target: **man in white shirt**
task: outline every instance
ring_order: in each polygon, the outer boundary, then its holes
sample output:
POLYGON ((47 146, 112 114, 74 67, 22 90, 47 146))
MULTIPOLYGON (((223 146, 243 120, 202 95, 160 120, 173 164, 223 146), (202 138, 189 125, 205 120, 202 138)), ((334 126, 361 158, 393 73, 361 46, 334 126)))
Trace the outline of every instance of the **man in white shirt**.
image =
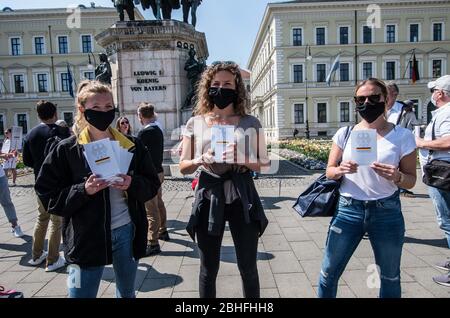
POLYGON ((397 101, 397 100, 399 93, 399 89, 397 85, 393 82, 389 82, 387 85, 388 91, 388 100, 386 106, 386 111, 387 121, 396 125, 399 123, 400 116, 404 105, 397 101))
MULTIPOLYGON (((397 100, 399 93, 399 88, 394 82, 390 82, 386 84, 388 91, 388 100, 386 106, 386 113, 387 121, 395 125, 399 125, 401 121, 403 113, 403 108, 405 105, 397 100)), ((410 197, 414 197, 414 192, 404 189, 400 189, 400 194, 404 196, 410 197)))
MULTIPOLYGON (((432 94, 431 101, 438 108, 432 114, 432 119, 426 130, 424 139, 416 138, 417 147, 420 149, 420 160, 422 168, 428 161, 429 151, 432 150, 431 160, 437 159, 450 162, 450 75, 446 75, 434 81, 429 83, 427 88, 430 88, 432 94), (433 125, 435 133, 435 141, 432 137, 433 125)), ((441 229, 445 232, 449 247, 450 249, 450 191, 448 191, 432 187, 428 187, 430 196, 436 209, 437 219, 441 229)), ((450 277, 448 273, 447 275, 433 278, 435 282, 450 287, 450 277)), ((448 261, 436 265, 440 269, 450 271, 450 262, 448 261)))

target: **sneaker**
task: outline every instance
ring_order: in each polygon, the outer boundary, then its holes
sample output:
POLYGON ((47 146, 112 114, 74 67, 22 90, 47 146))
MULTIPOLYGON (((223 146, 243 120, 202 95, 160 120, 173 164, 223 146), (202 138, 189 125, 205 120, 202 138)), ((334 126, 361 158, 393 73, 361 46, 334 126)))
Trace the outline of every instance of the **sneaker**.
POLYGON ((159 239, 165 241, 170 241, 170 239, 168 231, 166 231, 164 232, 159 235, 159 239))
POLYGON ((448 271, 450 272, 450 261, 445 261, 435 264, 435 267, 441 270, 448 271))
POLYGON ((34 260, 32 258, 28 263, 28 264, 34 266, 38 266, 43 263, 46 259, 48 255, 49 254, 45 251, 43 251, 40 257, 34 260))
POLYGON ((156 245, 151 245, 147 246, 146 252, 146 256, 151 256, 156 255, 160 253, 161 253, 160 245, 158 244, 156 245))
POLYGON ((2 286, 0 286, 0 298, 24 298, 23 293, 15 290, 6 290, 5 292, 5 288, 2 286))
POLYGON ((11 232, 12 232, 14 237, 19 238, 24 236, 24 234, 21 229, 19 225, 17 225, 13 228, 12 228, 11 232))
POLYGON ((441 285, 448 287, 450 287, 450 275, 441 275, 443 276, 439 276, 433 277, 433 281, 438 284, 441 285))
POLYGON ((369 238, 369 236, 366 232, 363 236, 363 240, 368 240, 369 238))
POLYGON ((66 265, 66 261, 65 258, 60 256, 56 262, 52 264, 48 265, 47 266, 45 270, 47 272, 52 272, 57 270, 65 266, 66 265))

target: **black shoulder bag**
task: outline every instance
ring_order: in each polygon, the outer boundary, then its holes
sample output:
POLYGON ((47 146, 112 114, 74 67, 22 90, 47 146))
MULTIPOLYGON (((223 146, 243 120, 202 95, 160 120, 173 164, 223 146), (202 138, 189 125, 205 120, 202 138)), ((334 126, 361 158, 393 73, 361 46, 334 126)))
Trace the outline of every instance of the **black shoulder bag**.
MULTIPOLYGON (((423 181, 426 185, 450 192, 450 162, 442 160, 434 159, 436 160, 430 160, 434 152, 433 150, 429 150, 428 160, 426 165, 424 165, 423 170, 424 174, 423 181)), ((432 140, 436 140, 435 131, 435 120, 432 127, 432 140)))
MULTIPOLYGON (((326 173, 324 173, 310 186, 299 196, 293 207, 302 217, 329 217, 334 215, 339 196, 339 190, 342 178, 338 180, 334 180, 326 178, 326 173)), ((348 126, 346 131, 343 152, 344 152, 353 127, 348 126)))

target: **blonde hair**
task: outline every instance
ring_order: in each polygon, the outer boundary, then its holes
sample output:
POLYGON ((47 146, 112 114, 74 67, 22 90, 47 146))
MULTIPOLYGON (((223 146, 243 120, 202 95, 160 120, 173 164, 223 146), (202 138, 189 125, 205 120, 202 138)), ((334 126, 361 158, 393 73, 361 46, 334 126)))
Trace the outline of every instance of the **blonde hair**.
POLYGON ((208 92, 212 82, 216 74, 221 71, 227 71, 234 75, 235 79, 236 89, 238 95, 236 103, 234 105, 235 112, 240 115, 243 116, 250 112, 250 105, 247 91, 244 84, 239 66, 235 63, 221 62, 208 67, 202 74, 201 79, 197 88, 197 94, 198 100, 195 107, 194 112, 195 115, 204 115, 212 111, 214 107, 214 103, 210 99, 208 92))
POLYGON ((99 94, 113 94, 110 86, 97 81, 83 80, 85 81, 80 82, 77 89, 76 104, 76 112, 75 122, 73 126, 73 130, 74 134, 78 136, 88 124, 83 113, 79 111, 79 106, 84 108, 88 99, 94 95, 99 94))
POLYGON ((118 118, 116 122, 116 129, 121 132, 121 126, 120 124, 122 120, 126 119, 128 122, 128 131, 126 133, 127 135, 131 135, 132 130, 131 125, 131 124, 128 118, 124 116, 122 116, 118 118))

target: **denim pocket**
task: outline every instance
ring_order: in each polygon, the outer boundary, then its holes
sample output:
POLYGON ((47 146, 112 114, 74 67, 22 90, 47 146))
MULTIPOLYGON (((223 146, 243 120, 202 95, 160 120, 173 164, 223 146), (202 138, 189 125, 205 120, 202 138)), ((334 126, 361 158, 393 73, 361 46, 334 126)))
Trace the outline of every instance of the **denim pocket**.
POLYGON ((347 207, 351 205, 352 205, 352 198, 348 197, 340 196, 339 199, 339 206, 342 207, 347 207))
POLYGON ((400 203, 400 199, 397 197, 393 197, 385 199, 377 200, 377 204, 376 204, 378 208, 400 210, 401 205, 400 203))

